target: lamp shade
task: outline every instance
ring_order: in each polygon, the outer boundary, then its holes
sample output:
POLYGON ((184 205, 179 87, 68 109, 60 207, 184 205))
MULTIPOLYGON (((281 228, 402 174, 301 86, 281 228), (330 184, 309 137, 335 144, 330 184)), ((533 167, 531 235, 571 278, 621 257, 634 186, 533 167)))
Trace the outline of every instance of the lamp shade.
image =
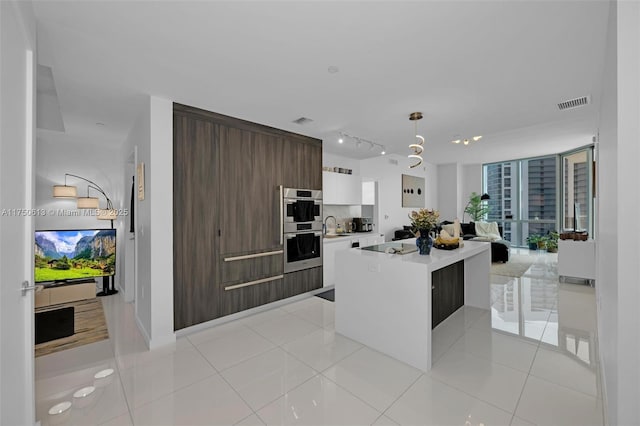
POLYGON ((77 208, 80 209, 97 209, 99 206, 99 202, 98 198, 94 197, 78 197, 77 200, 77 208))
POLYGON ((481 196, 481 200, 489 200, 490 198, 489 194, 485 193, 481 196))
POLYGON ((59 185, 53 185, 53 198, 76 198, 77 194, 77 189, 75 186, 59 185))
POLYGON ((115 220, 117 217, 117 211, 114 209, 98 209, 97 212, 97 219, 102 220, 115 220))

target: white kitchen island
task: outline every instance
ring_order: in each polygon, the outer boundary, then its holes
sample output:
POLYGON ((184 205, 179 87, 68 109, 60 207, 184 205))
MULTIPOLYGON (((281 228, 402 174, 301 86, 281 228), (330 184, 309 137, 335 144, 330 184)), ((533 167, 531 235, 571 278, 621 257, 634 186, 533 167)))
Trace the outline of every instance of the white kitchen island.
MULTIPOLYGON (((432 273, 462 261, 464 262, 464 305, 486 309, 490 309, 490 268, 491 260, 490 243, 465 241, 464 247, 453 250, 432 249, 430 255, 420 255, 416 252, 402 255, 354 249, 343 251, 336 258, 335 305, 335 331, 343 335, 424 371, 431 370, 432 292, 432 273)), ((407 244, 415 244, 415 239, 398 241, 407 244)))

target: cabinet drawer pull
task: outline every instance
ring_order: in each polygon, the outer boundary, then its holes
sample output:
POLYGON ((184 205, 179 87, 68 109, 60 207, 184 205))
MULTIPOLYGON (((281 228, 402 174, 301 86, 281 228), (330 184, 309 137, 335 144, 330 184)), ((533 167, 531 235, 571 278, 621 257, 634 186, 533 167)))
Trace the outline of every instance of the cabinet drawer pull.
POLYGON ((227 262, 256 258, 260 257, 276 255, 281 254, 283 254, 283 250, 275 250, 277 251, 265 252, 259 253, 239 256, 229 257, 224 258, 224 261, 227 262))
POLYGON ((281 275, 270 277, 252 281, 239 284, 235 285, 228 286, 223 289, 226 291, 244 287, 255 285, 267 282, 273 281, 284 278, 284 275, 281 274, 281 275))

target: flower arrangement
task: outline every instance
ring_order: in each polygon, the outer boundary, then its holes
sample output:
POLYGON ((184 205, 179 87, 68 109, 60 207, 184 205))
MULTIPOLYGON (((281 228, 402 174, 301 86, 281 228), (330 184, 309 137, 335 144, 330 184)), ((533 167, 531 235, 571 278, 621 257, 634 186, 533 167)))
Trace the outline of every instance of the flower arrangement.
POLYGON ((417 211, 412 211, 409 217, 411 221, 412 226, 417 230, 423 229, 430 230, 436 227, 439 220, 440 212, 434 209, 431 210, 422 208, 417 211))

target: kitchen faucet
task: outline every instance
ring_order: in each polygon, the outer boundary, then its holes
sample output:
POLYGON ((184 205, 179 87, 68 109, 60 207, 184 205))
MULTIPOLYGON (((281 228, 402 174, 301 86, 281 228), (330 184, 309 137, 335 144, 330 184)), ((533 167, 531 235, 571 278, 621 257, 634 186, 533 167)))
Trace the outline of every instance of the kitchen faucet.
POLYGON ((324 223, 324 234, 326 235, 328 231, 327 222, 329 218, 333 218, 334 220, 334 229, 337 225, 337 220, 334 216, 330 215, 326 217, 324 223))

